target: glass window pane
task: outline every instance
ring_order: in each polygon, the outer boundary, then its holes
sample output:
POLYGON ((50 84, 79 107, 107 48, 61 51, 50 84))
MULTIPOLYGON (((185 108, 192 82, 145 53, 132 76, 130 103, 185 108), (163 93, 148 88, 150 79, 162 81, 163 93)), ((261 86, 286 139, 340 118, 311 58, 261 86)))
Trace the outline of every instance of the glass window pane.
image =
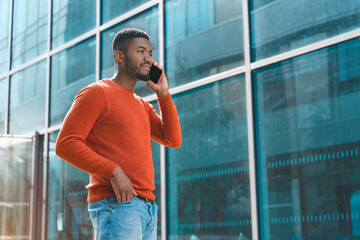
POLYGON ((165 45, 166 49, 165 53, 167 74, 169 84, 173 87, 206 77, 240 66, 244 64, 243 49, 242 0, 214 0, 210 1, 196 0, 170 0, 165 2, 165 45))
MULTIPOLYGON (((114 73, 114 63, 112 49, 112 40, 116 33, 121 30, 125 28, 137 28, 142 30, 148 33, 150 37, 150 42, 152 47, 153 55, 153 59, 159 63, 159 40, 158 17, 158 7, 156 6, 142 13, 107 30, 102 33, 101 38, 101 78, 111 78, 114 73)), ((153 92, 146 86, 144 82, 140 81, 136 85, 134 90, 136 94, 140 96, 144 96, 153 94, 153 92)))
POLYGON ((9 138, 4 138, 0 138, 0 187, 0 233, 1 239, 30 239, 30 226, 29 228, 30 218, 31 190, 31 175, 33 150, 32 148, 33 144, 31 139, 9 138))
POLYGON ((95 37, 92 37, 78 44, 71 48, 57 54, 51 57, 51 77, 50 110, 50 124, 55 125, 61 123, 73 102, 76 93, 89 84, 95 81, 95 37))
POLYGON ((7 1, 0 1, 0 30, 1 28, 0 35, 0 56, 2 56, 0 59, 0 75, 1 75, 7 72, 8 68, 8 34, 9 30, 8 25, 9 27, 9 21, 10 1, 6 0, 7 1))
POLYGON ((360 149, 360 113, 359 109, 360 95, 360 38, 324 49, 261 69, 254 72, 256 108, 257 148, 259 180, 260 216, 261 235, 266 239, 309 239, 322 238, 333 239, 354 238, 360 234, 360 222, 358 216, 360 212, 360 163, 359 159, 360 149))
POLYGON ((232 78, 218 82, 174 96, 174 102, 177 108, 181 124, 183 140, 181 148, 168 150, 168 209, 169 239, 251 239, 250 187, 249 182, 248 149, 245 86, 244 76, 237 76, 232 78))
POLYGON ((104 23, 125 13, 149 1, 150 0, 124 0, 120 1, 116 0, 101 0, 101 22, 104 23))
POLYGON ((32 59, 45 53, 47 49, 47 40, 48 0, 34 0, 30 1, 26 0, 14 0, 13 32, 12 41, 12 58, 11 67, 15 68, 32 59))
POLYGON ((4 126, 5 122, 5 114, 7 106, 7 80, 5 79, 1 79, 0 82, 0 134, 4 134, 5 132, 4 126))
POLYGON ((45 104, 46 82, 46 60, 34 65, 11 76, 10 83, 10 95, 9 128, 10 134, 21 134, 31 132, 36 130, 38 131, 45 128, 45 104))
POLYGON ((52 48, 55 48, 66 42, 75 38, 89 31, 95 27, 96 23, 96 0, 78 0, 74 1, 66 0, 52 0, 52 48))
MULTIPOLYGON (((157 235, 159 240, 161 237, 161 188, 160 167, 160 144, 157 143, 153 141, 151 141, 152 155, 154 169, 155 177, 155 189, 153 192, 156 198, 155 200, 157 205, 158 205, 158 222, 157 224, 158 228, 157 235)), ((159 106, 157 102, 151 102, 151 103, 158 114, 160 115, 160 111, 159 106)))
POLYGON ((88 214, 87 205, 87 191, 84 187, 89 183, 89 174, 80 170, 58 157, 55 153, 55 144, 58 132, 54 132, 49 135, 49 168, 48 201, 47 238, 48 240, 63 239, 93 239, 93 228, 88 214))
POLYGON ((320 1, 306 0, 298 0, 288 1, 282 0, 278 1, 272 0, 252 0, 251 3, 251 20, 252 50, 254 60, 259 60, 304 46, 319 41, 359 28, 360 24, 360 7, 359 0, 349 0, 345 1, 333 0, 320 1))

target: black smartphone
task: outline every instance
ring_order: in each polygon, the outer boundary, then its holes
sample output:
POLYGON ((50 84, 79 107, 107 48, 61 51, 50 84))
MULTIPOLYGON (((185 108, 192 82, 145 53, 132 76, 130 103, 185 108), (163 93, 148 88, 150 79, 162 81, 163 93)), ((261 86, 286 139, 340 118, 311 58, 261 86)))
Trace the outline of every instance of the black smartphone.
POLYGON ((162 70, 157 67, 153 65, 152 65, 150 69, 149 76, 150 74, 150 80, 153 81, 156 85, 162 73, 162 70))

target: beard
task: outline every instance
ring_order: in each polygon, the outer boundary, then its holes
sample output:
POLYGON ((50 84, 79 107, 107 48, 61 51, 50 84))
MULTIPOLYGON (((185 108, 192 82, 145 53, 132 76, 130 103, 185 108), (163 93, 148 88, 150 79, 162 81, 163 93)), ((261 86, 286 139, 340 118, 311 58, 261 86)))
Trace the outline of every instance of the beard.
POLYGON ((138 79, 143 81, 147 81, 150 80, 150 76, 148 72, 148 74, 143 74, 140 72, 140 68, 141 64, 139 67, 134 64, 133 63, 125 54, 126 68, 127 73, 132 76, 138 79))

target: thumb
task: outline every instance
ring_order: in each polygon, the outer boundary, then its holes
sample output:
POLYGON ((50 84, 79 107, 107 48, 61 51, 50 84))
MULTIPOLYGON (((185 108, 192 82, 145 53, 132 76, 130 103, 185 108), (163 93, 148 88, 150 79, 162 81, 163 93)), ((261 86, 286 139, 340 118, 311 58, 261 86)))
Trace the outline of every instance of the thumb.
POLYGON ((137 196, 139 195, 136 193, 134 189, 133 188, 133 193, 136 197, 137 196))

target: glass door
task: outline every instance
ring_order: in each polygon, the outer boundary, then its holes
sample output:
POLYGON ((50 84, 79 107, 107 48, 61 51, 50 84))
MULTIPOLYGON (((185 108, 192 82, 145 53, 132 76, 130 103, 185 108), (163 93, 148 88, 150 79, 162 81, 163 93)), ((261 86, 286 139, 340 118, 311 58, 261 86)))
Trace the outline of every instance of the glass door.
POLYGON ((39 134, 37 133, 30 137, 9 136, 0 135, 0 239, 35 239, 35 224, 38 212, 36 201, 37 194, 39 189, 37 189, 38 183, 37 183, 39 167, 39 134))

